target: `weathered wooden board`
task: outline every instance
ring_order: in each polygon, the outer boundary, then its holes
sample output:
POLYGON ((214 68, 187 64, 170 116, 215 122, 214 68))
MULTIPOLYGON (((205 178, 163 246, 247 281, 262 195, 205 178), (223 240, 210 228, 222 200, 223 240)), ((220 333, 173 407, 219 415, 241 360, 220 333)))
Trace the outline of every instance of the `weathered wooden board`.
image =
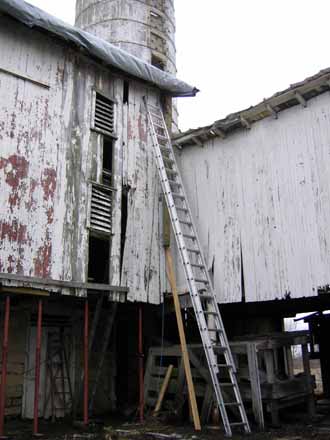
POLYGON ((115 189, 112 214, 113 234, 111 244, 110 283, 127 285, 131 290, 128 300, 159 303, 165 280, 165 267, 162 246, 162 205, 159 197, 160 191, 142 97, 147 95, 154 103, 160 93, 140 82, 130 81, 128 105, 123 103, 123 78, 102 67, 90 62, 58 42, 38 32, 16 24, 8 18, 0 17, 0 43, 1 49, 0 72, 0 181, 1 188, 0 211, 0 272, 50 279, 86 282, 88 269, 88 213, 90 180, 99 182, 102 175, 102 158, 101 135, 91 130, 92 110, 92 91, 95 87, 102 93, 115 99, 115 123, 117 139, 114 143, 113 185, 115 189), (127 226, 122 271, 121 266, 122 184, 128 188, 127 226))
POLYGON ((245 301, 258 301, 289 297, 294 298, 317 295, 317 287, 330 283, 330 229, 328 220, 330 213, 329 157, 330 153, 330 104, 329 95, 325 93, 309 101, 307 108, 296 106, 282 112, 278 120, 267 118, 253 125, 250 130, 244 130, 234 133, 223 140, 219 138, 204 143, 203 148, 195 146, 184 148, 179 156, 184 181, 209 267, 214 263, 214 282, 219 302, 237 302, 242 300, 241 274, 242 269, 241 250, 244 270, 245 301))

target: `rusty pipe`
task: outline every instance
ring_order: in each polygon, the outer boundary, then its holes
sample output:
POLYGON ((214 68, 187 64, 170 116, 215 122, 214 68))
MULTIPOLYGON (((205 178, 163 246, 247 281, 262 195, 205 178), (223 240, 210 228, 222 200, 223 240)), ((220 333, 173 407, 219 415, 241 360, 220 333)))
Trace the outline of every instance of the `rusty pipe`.
POLYGON ((42 328, 42 308, 43 304, 41 299, 39 299, 38 302, 37 328, 37 339, 36 343, 35 364, 35 378, 34 401, 34 412, 33 431, 33 435, 38 435, 38 420, 39 398, 40 374, 41 352, 42 328))
POLYGON ((87 297, 85 301, 84 314, 84 385, 83 408, 83 423, 86 428, 89 422, 88 411, 88 401, 89 397, 88 395, 89 377, 89 365, 88 358, 89 346, 88 348, 89 342, 88 332, 89 328, 89 307, 88 300, 87 297))
POLYGON ((1 373, 0 396, 0 436, 3 437, 4 435, 4 427, 5 405, 6 390, 7 368, 8 349, 9 331, 10 307, 10 297, 11 296, 7 295, 5 301, 5 308, 4 325, 3 334, 2 357, 2 369, 1 373))
POLYGON ((139 415, 140 423, 143 423, 144 419, 144 382, 143 359, 143 319, 142 304, 140 304, 139 307, 139 315, 138 330, 139 338, 138 342, 139 360, 139 415))

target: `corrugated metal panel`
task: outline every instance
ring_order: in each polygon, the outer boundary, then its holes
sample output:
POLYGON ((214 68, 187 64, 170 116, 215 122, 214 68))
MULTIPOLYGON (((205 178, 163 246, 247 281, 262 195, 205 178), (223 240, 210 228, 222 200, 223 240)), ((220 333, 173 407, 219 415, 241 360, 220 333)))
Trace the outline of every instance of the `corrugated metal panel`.
POLYGON ((215 286, 220 302, 236 302, 241 300, 241 281, 240 246, 242 250, 246 301, 258 301, 289 297, 294 298, 317 295, 317 287, 330 283, 330 228, 328 219, 330 215, 330 123, 330 104, 329 95, 325 94, 311 100, 307 108, 295 107, 282 112, 278 120, 266 119, 257 123, 249 130, 238 132, 225 140, 215 139, 204 144, 204 148, 188 147, 182 151, 180 161, 187 190, 197 221, 203 245, 210 265, 214 255, 215 286))

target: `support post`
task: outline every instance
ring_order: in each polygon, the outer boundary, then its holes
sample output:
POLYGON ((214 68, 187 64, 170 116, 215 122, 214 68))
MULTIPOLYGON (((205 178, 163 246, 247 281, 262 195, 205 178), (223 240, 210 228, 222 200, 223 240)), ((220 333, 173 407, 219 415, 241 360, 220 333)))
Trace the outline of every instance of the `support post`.
POLYGON ((2 357, 2 369, 1 374, 0 397, 0 437, 4 437, 4 427, 5 405, 6 388, 7 368, 8 349, 9 329, 10 307, 10 297, 11 296, 7 295, 5 301, 5 306, 4 325, 3 334, 2 357))
POLYGON ((201 431, 200 419, 197 404, 195 391, 193 382, 188 351, 186 341, 182 317, 180 303, 176 283, 171 252, 169 247, 165 247, 166 265, 168 279, 171 287, 174 303, 177 322, 180 340, 182 355, 186 377, 188 389, 189 397, 190 404, 193 417, 194 427, 196 431, 201 431))
POLYGON ((42 301, 40 298, 38 301, 37 325, 37 338, 36 342, 35 365, 35 378, 34 401, 34 411, 33 432, 33 436, 38 436, 38 421, 39 397, 40 375, 41 340, 42 338, 42 301))
POLYGON ((139 321, 138 325, 139 329, 139 339, 138 343, 139 355, 139 415, 140 423, 143 423, 144 419, 144 384, 143 351, 143 319, 142 304, 140 304, 139 307, 139 321))
POLYGON ((85 301, 84 314, 84 385, 83 408, 83 423, 86 428, 89 422, 88 411, 88 396, 89 374, 89 362, 88 355, 89 349, 88 351, 89 346, 88 342, 89 318, 89 307, 88 300, 87 297, 85 301))

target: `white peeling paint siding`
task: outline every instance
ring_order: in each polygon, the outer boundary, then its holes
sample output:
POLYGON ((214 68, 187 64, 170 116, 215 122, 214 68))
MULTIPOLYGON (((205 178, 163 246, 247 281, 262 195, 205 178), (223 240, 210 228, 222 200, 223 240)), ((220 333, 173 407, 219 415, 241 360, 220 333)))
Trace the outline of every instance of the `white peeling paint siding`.
POLYGON ((135 301, 149 302, 155 304, 159 304, 165 281, 164 251, 162 245, 162 205, 160 197, 160 184, 153 154, 152 142, 148 127, 147 115, 144 107, 143 96, 146 95, 151 103, 155 103, 158 97, 151 89, 142 88, 140 84, 132 82, 130 87, 128 108, 125 114, 127 127, 127 139, 124 147, 123 184, 129 188, 128 195, 128 214, 122 276, 122 284, 131 288, 127 299, 135 301))
POLYGON ((244 130, 231 134, 224 140, 217 138, 204 144, 204 149, 196 146, 184 148, 179 159, 184 181, 209 267, 214 259, 214 282, 219 302, 237 302, 242 300, 241 277, 241 253, 242 249, 246 301, 256 301, 271 300, 289 295, 293 298, 316 295, 318 287, 330 283, 330 184, 330 96, 326 93, 309 101, 307 109, 297 106, 279 113, 279 120, 268 118, 253 124, 250 130, 244 130))
POLYGON ((0 17, 0 180, 0 271, 28 276, 87 282, 89 231, 87 227, 89 183, 100 179, 101 156, 100 135, 91 130, 92 108, 92 90, 94 86, 103 94, 115 99, 116 129, 117 139, 114 144, 114 171, 113 184, 115 188, 113 214, 113 236, 111 242, 110 281, 114 285, 121 284, 130 288, 129 300, 159 304, 165 276, 165 270, 162 246, 162 208, 159 197, 160 190, 143 101, 145 94, 154 102, 159 99, 158 92, 139 82, 130 81, 129 104, 123 105, 123 78, 82 58, 79 54, 38 32, 15 24, 8 18, 0 17), (122 271, 121 266, 121 238, 122 184, 129 187, 127 226, 122 271), (3 69, 21 74, 50 85, 46 87, 1 71, 3 69))

